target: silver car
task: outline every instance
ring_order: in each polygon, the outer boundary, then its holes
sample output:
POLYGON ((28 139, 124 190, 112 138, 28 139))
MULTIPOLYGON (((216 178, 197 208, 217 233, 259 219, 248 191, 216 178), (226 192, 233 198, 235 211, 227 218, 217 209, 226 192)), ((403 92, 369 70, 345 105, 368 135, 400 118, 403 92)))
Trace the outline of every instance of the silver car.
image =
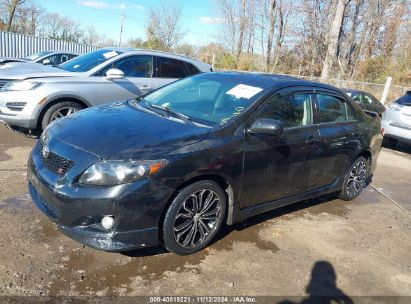
POLYGON ((399 140, 405 142, 411 143, 411 91, 408 91, 405 95, 401 97, 389 106, 388 106, 386 111, 383 115, 382 125, 382 129, 384 133, 384 137, 390 146, 394 146, 399 140))
POLYGON ((63 64, 58 67, 42 66, 34 68, 32 63, 18 69, 8 69, 0 72, 0 120, 19 131, 41 131, 52 121, 87 107, 138 97, 178 79, 204 72, 208 72, 212 70, 210 65, 187 57, 157 51, 125 48, 105 48, 82 55, 63 64))
POLYGON ((78 54, 73 52, 63 51, 41 51, 23 58, 0 58, 0 69, 10 68, 12 67, 19 66, 18 62, 19 63, 38 63, 48 65, 58 65, 78 56, 78 54))

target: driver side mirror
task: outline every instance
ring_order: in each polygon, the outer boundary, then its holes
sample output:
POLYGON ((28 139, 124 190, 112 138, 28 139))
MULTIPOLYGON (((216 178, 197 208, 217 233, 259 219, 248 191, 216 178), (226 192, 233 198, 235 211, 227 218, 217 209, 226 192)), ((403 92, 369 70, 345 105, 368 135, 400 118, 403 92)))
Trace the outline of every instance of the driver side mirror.
POLYGON ((51 63, 50 59, 44 59, 42 62, 43 65, 49 65, 51 63))
POLYGON ((113 69, 109 69, 106 73, 106 79, 111 80, 117 79, 121 79, 124 78, 124 72, 119 69, 111 68, 113 69))
POLYGON ((267 118, 260 118, 255 121, 247 131, 247 133, 251 134, 266 135, 278 135, 282 133, 283 131, 283 124, 281 121, 267 118))

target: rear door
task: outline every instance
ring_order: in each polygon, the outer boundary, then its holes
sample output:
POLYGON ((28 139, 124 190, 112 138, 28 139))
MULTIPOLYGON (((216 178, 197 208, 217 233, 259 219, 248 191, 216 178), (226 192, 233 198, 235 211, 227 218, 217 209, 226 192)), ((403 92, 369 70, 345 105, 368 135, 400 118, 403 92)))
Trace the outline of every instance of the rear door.
POLYGON ((322 187, 332 184, 336 179, 344 174, 351 164, 351 162, 361 143, 358 128, 359 123, 356 119, 352 106, 341 95, 336 92, 322 89, 323 90, 316 90, 315 97, 315 123, 317 124, 321 141, 319 152, 318 167, 312 181, 316 187, 322 187))
POLYGON ((305 88, 301 90, 286 89, 277 92, 265 101, 248 119, 245 126, 247 130, 254 121, 260 118, 269 118, 282 121, 284 125, 284 130, 282 134, 276 136, 270 135, 245 134, 244 151, 244 161, 243 184, 240 204, 242 208, 302 193, 310 190, 311 168, 316 166, 319 146, 319 137, 317 127, 313 123, 312 90, 305 88))

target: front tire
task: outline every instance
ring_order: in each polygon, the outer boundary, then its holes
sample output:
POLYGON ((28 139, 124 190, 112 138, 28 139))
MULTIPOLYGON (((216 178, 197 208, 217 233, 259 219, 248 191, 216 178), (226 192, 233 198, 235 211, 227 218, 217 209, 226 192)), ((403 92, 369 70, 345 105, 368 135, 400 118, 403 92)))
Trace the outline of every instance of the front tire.
POLYGON ((218 184, 213 181, 207 180, 194 183, 181 190, 173 200, 166 213, 163 223, 162 229, 164 246, 169 251, 179 255, 187 255, 198 251, 206 247, 212 240, 218 232, 224 220, 226 209, 226 200, 225 193, 218 184))
POLYGON ((364 157, 360 156, 354 162, 351 166, 344 178, 342 189, 338 197, 343 200, 348 201, 352 200, 359 196, 365 187, 366 185, 366 180, 368 176, 369 168, 369 162, 364 157))
POLYGON ((45 113, 42 119, 41 124, 42 130, 46 130, 45 129, 51 122, 55 120, 72 114, 82 109, 82 106, 78 103, 70 101, 64 101, 55 104, 50 107, 45 113))

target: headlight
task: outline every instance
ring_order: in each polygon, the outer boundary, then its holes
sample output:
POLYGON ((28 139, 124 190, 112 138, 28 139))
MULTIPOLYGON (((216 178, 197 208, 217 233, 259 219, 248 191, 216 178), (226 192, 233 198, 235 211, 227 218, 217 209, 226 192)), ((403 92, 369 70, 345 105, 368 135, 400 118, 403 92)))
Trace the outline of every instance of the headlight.
POLYGON ((105 161, 97 162, 86 170, 79 179, 79 182, 83 184, 96 185, 104 185, 109 186, 133 182, 134 181, 148 177, 161 169, 167 164, 167 160, 156 160, 152 161, 105 161))
POLYGON ((25 91, 32 90, 42 85, 44 83, 39 82, 23 81, 12 81, 8 83, 3 87, 2 91, 25 91))
POLYGON ((397 103, 393 103, 387 107, 389 108, 387 109, 395 111, 399 111, 401 110, 403 106, 397 103))

